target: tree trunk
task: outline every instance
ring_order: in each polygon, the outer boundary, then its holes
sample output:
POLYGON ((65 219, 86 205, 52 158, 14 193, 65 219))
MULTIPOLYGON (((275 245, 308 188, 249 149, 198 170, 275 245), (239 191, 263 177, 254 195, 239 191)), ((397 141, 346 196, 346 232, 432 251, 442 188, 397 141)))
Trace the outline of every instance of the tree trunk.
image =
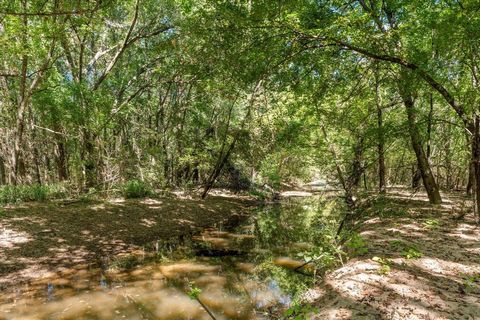
POLYGON ((379 188, 379 192, 383 195, 386 191, 386 177, 385 154, 384 146, 385 144, 385 139, 383 129, 383 113, 381 103, 379 88, 379 81, 377 71, 375 77, 375 96, 377 113, 378 135, 378 143, 377 147, 378 155, 378 168, 379 188))
POLYGON ((418 166, 414 164, 412 168, 412 174, 411 187, 414 189, 418 189, 422 180, 422 175, 420 170, 418 166))
POLYGON ((83 131, 83 140, 85 149, 83 163, 84 161, 84 185, 85 189, 94 188, 97 184, 97 171, 95 155, 94 138, 90 132, 86 128, 83 131))
POLYGON ((428 195, 430 203, 435 204, 441 204, 442 201, 438 187, 432 172, 425 153, 422 146, 421 136, 418 128, 416 124, 414 101, 411 94, 402 90, 401 94, 406 110, 408 121, 409 131, 413 148, 417 159, 417 164, 421 174, 424 186, 428 195))
POLYGON ((480 222, 480 116, 477 114, 475 114, 474 119, 474 128, 472 138, 472 159, 474 170, 474 211, 477 223, 478 225, 480 222))
POLYGON ((469 165, 468 172, 468 180, 466 188, 466 192, 467 196, 471 196, 472 194, 473 187, 475 178, 475 170, 473 160, 473 153, 471 156, 471 161, 469 165))
POLYGON ((434 112, 433 105, 433 95, 434 94, 430 93, 430 107, 428 116, 427 129, 427 158, 430 162, 431 151, 431 147, 432 137, 431 138, 432 133, 433 113, 434 112))
POLYGON ((0 185, 5 185, 7 180, 6 177, 6 173, 5 162, 4 158, 0 155, 0 185))
MULTIPOLYGON (((27 42, 28 22, 28 18, 25 14, 22 19, 23 32, 21 40, 23 51, 21 65, 21 74, 19 90, 18 104, 16 118, 16 128, 14 138, 14 146, 12 164, 13 169, 12 173, 13 183, 16 184, 20 182, 24 174, 24 167, 22 151, 23 149, 23 136, 25 128, 25 115, 28 105, 27 79, 28 65, 28 56, 27 52, 28 46, 27 42)), ((27 0, 22 0, 22 8, 26 13, 27 9, 27 0)))
POLYGON ((57 141, 57 150, 58 152, 56 164, 57 164, 57 168, 58 178, 60 182, 64 181, 68 179, 67 164, 66 148, 64 143, 59 137, 59 141, 57 141))

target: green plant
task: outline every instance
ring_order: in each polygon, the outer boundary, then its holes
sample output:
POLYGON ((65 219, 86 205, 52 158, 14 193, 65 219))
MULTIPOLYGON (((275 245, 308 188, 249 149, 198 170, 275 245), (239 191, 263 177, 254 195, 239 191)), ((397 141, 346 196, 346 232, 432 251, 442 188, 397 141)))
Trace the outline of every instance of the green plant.
POLYGON ((480 275, 469 275, 465 274, 461 277, 463 277, 463 283, 465 292, 470 293, 478 290, 480 287, 477 283, 480 282, 480 275))
POLYGON ((351 250, 354 255, 362 255, 367 253, 368 251, 364 238, 360 235, 356 233, 354 233, 346 243, 346 246, 351 250))
POLYGON ((0 203, 5 204, 13 204, 21 202, 30 201, 43 201, 49 199, 57 198, 63 196, 63 193, 59 192, 60 187, 53 185, 43 185, 36 184, 32 185, 22 185, 14 186, 10 185, 4 186, 0 188, 0 203))
POLYGON ((209 315, 213 320, 216 320, 216 318, 212 312, 209 309, 200 299, 200 297, 199 297, 202 291, 201 289, 197 287, 192 284, 190 284, 190 288, 187 294, 192 300, 196 300, 209 315))
POLYGON ((122 188, 124 197, 128 199, 131 198, 140 198, 148 196, 152 194, 152 192, 150 188, 147 184, 142 181, 138 180, 130 180, 125 183, 122 188))
POLYGON ((372 260, 380 264, 380 268, 376 271, 380 274, 383 275, 388 274, 391 270, 391 266, 392 262, 391 260, 387 258, 383 258, 375 256, 375 257, 372 258, 372 260))
POLYGON ((29 190, 29 194, 30 200, 41 201, 42 201, 46 200, 49 192, 48 187, 40 185, 33 185, 29 190))
POLYGON ((201 295, 202 290, 199 288, 195 286, 191 286, 190 289, 187 294, 192 300, 198 300, 200 293, 201 295))
POLYGON ((423 226, 426 228, 434 229, 439 227, 440 223, 441 222, 437 219, 428 219, 423 222, 423 226))
POLYGON ((263 200, 267 198, 268 196, 266 192, 257 189, 253 189, 249 191, 249 194, 254 197, 258 199, 259 200, 263 200))
POLYGON ((305 320, 309 319, 309 315, 313 313, 318 313, 318 308, 316 308, 310 305, 300 305, 296 304, 284 311, 282 319, 304 320, 305 320))
POLYGON ((413 247, 409 247, 411 248, 406 249, 402 252, 402 256, 406 258, 407 259, 416 259, 422 257, 422 253, 415 248, 413 247))
POLYGON ((315 247, 310 250, 298 253, 297 255, 305 261, 305 266, 308 264, 314 264, 320 267, 324 268, 328 268, 335 264, 336 260, 335 256, 330 252, 326 251, 321 247, 315 247))

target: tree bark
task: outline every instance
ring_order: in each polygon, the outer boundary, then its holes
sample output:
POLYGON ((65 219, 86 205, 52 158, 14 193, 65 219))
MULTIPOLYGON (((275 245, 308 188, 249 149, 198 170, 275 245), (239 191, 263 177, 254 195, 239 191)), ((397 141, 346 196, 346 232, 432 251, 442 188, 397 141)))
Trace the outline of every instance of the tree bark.
MULTIPOLYGON (((28 55, 26 51, 28 50, 27 38, 28 26, 28 17, 23 15, 22 20, 23 33, 21 39, 23 51, 21 65, 21 74, 18 104, 16 118, 16 128, 14 138, 14 146, 12 164, 13 169, 12 173, 13 183, 15 184, 19 183, 24 173, 22 169, 24 167, 22 153, 23 136, 25 128, 25 114, 27 109, 28 103, 27 81, 28 55)), ((27 12, 27 0, 22 0, 22 9, 27 12)))
POLYGON ((6 176, 5 159, 0 154, 0 185, 5 185, 7 181, 6 176))
POLYGON ((421 172, 418 166, 414 164, 412 168, 412 175, 411 186, 414 190, 415 189, 419 188, 421 184, 422 176, 421 172))
POLYGON ((386 191, 386 177, 385 154, 384 146, 385 144, 385 138, 383 130, 383 113, 381 103, 381 99, 379 89, 379 85, 378 70, 376 70, 375 75, 375 95, 377 114, 378 146, 377 144, 378 158, 378 168, 379 188, 379 192, 383 195, 386 191))
POLYGON ((406 110, 408 121, 409 131, 413 148, 417 159, 417 164, 421 174, 424 186, 426 190, 430 203, 435 204, 441 204, 442 201, 438 187, 432 172, 425 153, 422 146, 421 136, 416 123, 414 100, 410 93, 406 92, 405 88, 401 88, 401 94, 406 110))
POLYGON ((480 222, 480 115, 476 114, 474 116, 474 128, 472 136, 472 160, 474 171, 474 181, 473 185, 474 193, 473 191, 474 199, 474 212, 476 219, 478 225, 480 222))
POLYGON ((66 148, 64 142, 62 141, 57 141, 57 148, 58 154, 56 163, 57 165, 57 169, 58 179, 60 182, 64 181, 68 179, 67 164, 66 148))
POLYGON ((83 162, 84 160, 84 178, 85 182, 84 185, 87 190, 96 186, 98 181, 97 176, 97 170, 95 152, 94 142, 94 138, 89 130, 83 129, 83 139, 85 150, 84 157, 83 162))

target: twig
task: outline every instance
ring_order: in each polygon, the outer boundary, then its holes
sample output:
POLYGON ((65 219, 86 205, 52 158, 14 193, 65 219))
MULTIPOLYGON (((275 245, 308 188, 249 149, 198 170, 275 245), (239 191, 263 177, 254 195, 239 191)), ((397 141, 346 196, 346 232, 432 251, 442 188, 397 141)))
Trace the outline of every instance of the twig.
POLYGON ((200 299, 198 296, 196 299, 203 308, 209 315, 213 320, 217 320, 215 316, 213 314, 207 307, 200 299))

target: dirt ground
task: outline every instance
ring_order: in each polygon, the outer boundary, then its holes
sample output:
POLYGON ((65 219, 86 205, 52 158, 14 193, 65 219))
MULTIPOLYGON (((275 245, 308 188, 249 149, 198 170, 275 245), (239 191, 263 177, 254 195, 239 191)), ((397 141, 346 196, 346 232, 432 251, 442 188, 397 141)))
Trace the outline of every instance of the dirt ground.
POLYGON ((122 200, 78 202, 61 202, 30 203, 4 208, 0 214, 0 290, 12 285, 49 276, 67 268, 86 268, 103 264, 111 257, 126 253, 134 252, 150 242, 194 233, 206 227, 218 226, 227 221, 232 224, 237 220, 246 218, 249 214, 248 207, 253 204, 251 200, 240 198, 212 196, 205 200, 171 196, 157 199, 122 200))
POLYGON ((437 207, 429 205, 425 194, 412 195, 408 192, 399 191, 389 195, 380 217, 371 218, 363 222, 359 231, 365 241, 367 252, 349 261, 342 267, 328 274, 325 279, 324 285, 311 292, 313 302, 321 311, 312 319, 480 319, 480 228, 476 226, 472 215, 468 210, 468 204, 460 196, 444 195, 444 204, 437 207), (468 213, 463 219, 455 219, 462 211, 468 213))

